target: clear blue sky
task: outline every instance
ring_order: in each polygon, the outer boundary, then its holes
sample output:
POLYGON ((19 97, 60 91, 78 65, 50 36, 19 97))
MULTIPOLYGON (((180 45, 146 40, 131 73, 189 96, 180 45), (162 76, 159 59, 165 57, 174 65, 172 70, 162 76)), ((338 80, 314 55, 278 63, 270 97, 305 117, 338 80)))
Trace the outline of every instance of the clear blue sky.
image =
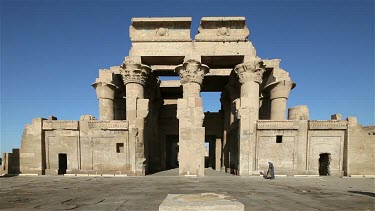
MULTIPOLYGON (((297 87, 291 92, 287 107, 304 104, 309 106, 311 119, 329 119, 332 113, 341 113, 344 119, 348 116, 357 116, 360 123, 364 125, 374 124, 374 1, 367 0, 339 1, 254 1, 242 0, 220 1, 216 0, 184 1, 147 1, 143 0, 131 1, 69 1, 39 1, 1 0, 1 147, 0 152, 10 151, 14 147, 20 147, 22 133, 24 125, 30 123, 33 118, 54 115, 60 119, 77 120, 83 114, 92 114, 98 117, 98 107, 95 91, 91 86, 98 74, 98 69, 119 65, 127 54, 131 45, 128 32, 132 17, 179 16, 189 16, 193 17, 192 30, 193 37, 197 31, 201 16, 246 16, 250 34, 249 38, 257 50, 257 54, 264 59, 280 58, 282 67, 289 72, 297 87)), ((205 110, 218 110, 219 94, 203 94, 205 110)))

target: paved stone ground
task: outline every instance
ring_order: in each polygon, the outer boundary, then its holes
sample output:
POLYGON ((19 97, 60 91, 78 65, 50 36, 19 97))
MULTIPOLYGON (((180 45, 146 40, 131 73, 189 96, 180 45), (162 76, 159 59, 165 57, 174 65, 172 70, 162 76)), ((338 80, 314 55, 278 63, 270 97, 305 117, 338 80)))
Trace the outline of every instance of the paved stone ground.
MULTIPOLYGON (((215 176, 199 177, 160 176, 157 175, 142 177, 72 177, 54 176, 0 177, 0 209, 9 210, 106 210, 156 210, 168 194, 201 193, 212 193, 227 194, 244 204, 246 210, 375 210, 375 180, 370 178, 354 178, 320 177, 305 178, 289 177, 280 177, 274 180, 266 180, 260 177, 215 176)), ((213 170, 207 170, 208 175, 217 175, 213 170)), ((167 175, 176 173, 171 171, 163 174, 167 175)))

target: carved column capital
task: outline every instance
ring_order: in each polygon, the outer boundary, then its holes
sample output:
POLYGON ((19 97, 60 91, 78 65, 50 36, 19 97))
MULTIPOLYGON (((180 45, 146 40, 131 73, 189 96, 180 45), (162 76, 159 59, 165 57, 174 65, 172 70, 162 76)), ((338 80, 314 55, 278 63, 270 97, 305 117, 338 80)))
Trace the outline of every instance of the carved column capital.
POLYGON ((284 98, 288 99, 291 89, 295 87, 295 83, 292 81, 287 81, 283 80, 285 81, 280 81, 273 85, 270 90, 270 97, 271 101, 273 99, 280 98, 284 98))
POLYGON ((115 96, 115 92, 118 88, 117 86, 110 82, 102 81, 97 79, 95 83, 94 83, 91 85, 95 88, 97 95, 98 99, 109 99, 113 100, 115 96))
POLYGON ((260 84, 261 82, 262 84, 262 78, 263 74, 265 71, 265 67, 262 61, 257 59, 256 59, 240 64, 236 65, 234 70, 237 74, 239 78, 240 83, 243 84, 249 81, 253 81, 260 84))
POLYGON ((142 85, 143 86, 145 85, 149 74, 151 72, 151 68, 149 66, 139 63, 135 63, 134 61, 130 60, 128 61, 124 61, 120 66, 120 72, 123 78, 124 83, 125 85, 129 83, 137 83, 142 85))
POLYGON ((188 60, 182 64, 177 66, 175 70, 179 75, 181 79, 181 84, 192 83, 196 83, 200 85, 202 85, 203 80, 205 73, 206 75, 209 71, 209 67, 206 65, 202 64, 198 61, 192 59, 188 60))

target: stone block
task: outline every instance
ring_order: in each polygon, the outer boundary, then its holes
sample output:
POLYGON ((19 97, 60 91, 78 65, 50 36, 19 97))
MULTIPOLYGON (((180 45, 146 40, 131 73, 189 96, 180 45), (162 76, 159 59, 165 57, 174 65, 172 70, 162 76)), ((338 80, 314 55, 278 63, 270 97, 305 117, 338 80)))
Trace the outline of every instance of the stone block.
POLYGON ((198 33, 195 37, 195 41, 212 41, 216 42, 227 41, 246 41, 248 36, 250 32, 246 25, 246 21, 245 17, 203 17, 201 20, 199 30, 198 28, 198 33))
POLYGON ((295 106, 288 109, 288 119, 291 120, 309 120, 309 110, 307 106, 308 105, 298 105, 300 106, 295 106))
POLYGON ((244 205, 236 200, 232 198, 227 198, 230 197, 221 194, 209 193, 202 193, 200 194, 169 194, 159 207, 159 211, 175 211, 184 210, 195 211, 206 210, 206 211, 210 210, 214 211, 219 210, 244 211, 244 205))
POLYGON ((53 116, 48 116, 48 120, 57 120, 57 117, 53 116))
POLYGON ((99 72, 99 77, 100 81, 106 81, 111 82, 113 78, 113 74, 110 70, 106 69, 100 69, 99 72))
POLYGON ((127 112, 129 110, 137 110, 137 101, 136 97, 133 97, 127 96, 126 101, 126 108, 127 112))
POLYGON ((137 110, 146 111, 148 111, 149 107, 149 99, 137 99, 137 110))
POLYGON ((129 30, 131 42, 145 42, 168 41, 191 41, 190 34, 191 17, 161 17, 159 18, 132 18, 132 24, 129 30))
POLYGON ((139 128, 144 128, 145 121, 144 118, 137 118, 135 121, 135 127, 141 129, 139 128))
POLYGON ((84 121, 95 120, 97 119, 92 115, 81 115, 80 117, 80 121, 84 121))
POLYGON ((342 120, 342 115, 340 114, 335 114, 331 115, 331 120, 342 120))
POLYGON ((149 112, 146 110, 137 110, 137 118, 146 118, 149 112))
POLYGON ((347 119, 345 120, 347 120, 349 125, 356 125, 357 123, 357 117, 347 117, 347 119))
POLYGON ((127 110, 127 115, 126 113, 127 117, 127 120, 135 120, 137 117, 137 111, 135 110, 127 110))
POLYGON ((187 102, 188 104, 187 99, 178 99, 177 102, 177 110, 183 109, 187 108, 187 102))
POLYGON ((248 97, 240 97, 240 107, 243 108, 248 107, 248 105, 252 105, 253 103, 253 99, 252 99, 248 97))
POLYGON ((236 110, 240 109, 241 107, 241 100, 242 99, 238 98, 234 100, 234 105, 236 110))
POLYGON ((188 97, 187 100, 187 106, 190 108, 194 108, 195 106, 195 97, 188 97))

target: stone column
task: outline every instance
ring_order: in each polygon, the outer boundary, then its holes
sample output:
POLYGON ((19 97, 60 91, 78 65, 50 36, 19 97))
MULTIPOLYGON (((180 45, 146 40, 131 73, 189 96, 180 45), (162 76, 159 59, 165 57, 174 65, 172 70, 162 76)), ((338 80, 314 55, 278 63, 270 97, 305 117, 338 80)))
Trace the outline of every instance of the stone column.
POLYGON ((260 110, 259 119, 268 120, 270 119, 271 107, 270 97, 269 92, 264 92, 261 94, 260 105, 260 110))
POLYGON ((123 63, 120 67, 120 71, 126 88, 126 118, 129 122, 129 128, 132 128, 131 132, 133 142, 131 148, 134 149, 134 152, 129 152, 132 154, 131 159, 132 167, 132 171, 137 175, 144 175, 145 171, 146 159, 144 147, 144 131, 145 119, 148 114, 148 99, 144 99, 144 87, 151 69, 149 66, 128 60, 123 63))
POLYGON ((115 85, 108 81, 107 82, 102 80, 100 79, 102 78, 98 78, 95 83, 91 84, 96 90, 97 97, 99 101, 99 119, 102 120, 114 120, 114 104, 115 92, 117 87, 115 85))
POLYGON ((177 117, 179 120, 179 175, 193 175, 204 176, 205 136, 205 128, 201 126, 203 125, 204 114, 202 104, 202 100, 200 96, 200 91, 204 76, 210 70, 207 66, 202 64, 198 61, 191 59, 178 66, 175 70, 180 76, 183 89, 183 99, 178 99, 177 106, 177 117))
POLYGON ((222 161, 221 165, 222 167, 221 171, 226 172, 226 171, 229 166, 229 142, 228 138, 229 138, 230 125, 231 107, 231 102, 230 104, 228 93, 224 90, 221 95, 221 99, 220 99, 222 107, 224 114, 224 124, 222 147, 222 161))
POLYGON ((236 102, 237 115, 240 120, 239 125, 239 175, 251 175, 254 168, 255 154, 256 132, 256 125, 259 118, 259 85, 262 81, 262 76, 265 70, 263 64, 260 60, 254 58, 254 59, 245 63, 240 64, 235 67, 235 71, 239 77, 239 81, 241 84, 240 98, 236 102))
POLYGON ((227 149, 226 168, 226 172, 228 172, 235 173, 237 168, 238 162, 238 140, 237 136, 238 132, 238 126, 236 116, 236 109, 235 104, 236 100, 240 97, 240 92, 238 84, 238 80, 237 80, 235 75, 232 74, 230 77, 230 82, 225 87, 225 91, 227 92, 228 96, 229 106, 228 115, 227 142, 226 140, 227 149))
POLYGON ((281 81, 274 85, 273 86, 270 90, 271 110, 270 119, 273 120, 286 120, 287 105, 287 101, 290 91, 295 85, 292 81, 287 81, 283 80, 285 81, 281 81))
POLYGON ((222 152, 222 139, 220 138, 216 138, 215 149, 215 170, 217 171, 221 171, 221 162, 222 156, 221 158, 222 152))

